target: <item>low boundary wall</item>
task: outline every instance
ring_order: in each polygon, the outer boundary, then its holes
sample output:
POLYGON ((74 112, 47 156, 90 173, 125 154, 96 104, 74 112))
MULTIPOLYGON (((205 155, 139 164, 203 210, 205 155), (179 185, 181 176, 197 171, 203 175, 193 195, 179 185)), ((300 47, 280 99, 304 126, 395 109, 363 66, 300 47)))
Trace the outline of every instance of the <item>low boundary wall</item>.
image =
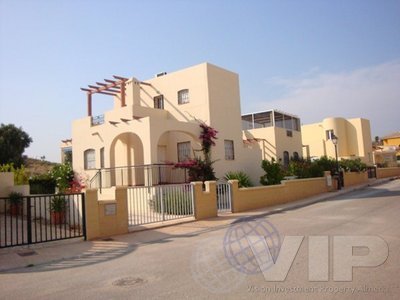
POLYGON ((376 171, 377 179, 383 178, 394 177, 400 176, 400 167, 395 167, 391 168, 377 168, 376 171))

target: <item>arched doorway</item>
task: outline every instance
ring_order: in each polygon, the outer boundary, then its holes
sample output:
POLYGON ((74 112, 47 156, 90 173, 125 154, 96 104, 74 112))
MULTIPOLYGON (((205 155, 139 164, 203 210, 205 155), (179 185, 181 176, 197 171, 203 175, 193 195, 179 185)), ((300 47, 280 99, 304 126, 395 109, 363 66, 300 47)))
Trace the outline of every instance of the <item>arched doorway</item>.
POLYGON ((144 176, 143 163, 144 159, 143 150, 143 145, 141 139, 135 134, 131 132, 126 132, 115 137, 110 147, 110 186, 121 186, 144 185, 144 176))

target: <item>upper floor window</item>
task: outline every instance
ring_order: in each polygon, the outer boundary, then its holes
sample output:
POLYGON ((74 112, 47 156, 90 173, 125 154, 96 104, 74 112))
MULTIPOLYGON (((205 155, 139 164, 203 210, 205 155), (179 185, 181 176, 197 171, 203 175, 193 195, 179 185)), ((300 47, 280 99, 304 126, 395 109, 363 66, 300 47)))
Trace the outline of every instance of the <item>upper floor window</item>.
POLYGON ((189 159, 190 159, 191 150, 191 146, 190 142, 182 142, 177 144, 178 158, 178 162, 183 162, 188 160, 189 159))
POLYGON ((164 109, 164 99, 163 95, 158 95, 160 96, 157 96, 153 98, 154 104, 154 108, 159 109, 164 109))
POLYGON ((84 152, 84 168, 87 170, 91 169, 95 169, 96 168, 95 163, 95 150, 93 149, 89 149, 85 151, 84 152))
POLYGON ((334 131, 332 130, 326 130, 326 140, 331 140, 334 135, 334 131))
POLYGON ((178 104, 182 104, 189 103, 189 91, 188 89, 184 89, 179 91, 178 92, 178 104))
POLYGON ((234 152, 234 144, 233 140, 224 140, 225 156, 225 160, 233 160, 235 159, 234 152))

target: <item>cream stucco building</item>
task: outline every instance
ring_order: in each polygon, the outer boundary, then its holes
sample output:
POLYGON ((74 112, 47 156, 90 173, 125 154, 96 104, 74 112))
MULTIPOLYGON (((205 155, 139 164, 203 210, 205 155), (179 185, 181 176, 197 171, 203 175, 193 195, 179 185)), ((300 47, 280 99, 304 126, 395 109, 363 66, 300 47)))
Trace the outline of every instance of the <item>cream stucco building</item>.
POLYGON ((338 139, 337 149, 339 158, 350 159, 359 158, 364 162, 368 164, 373 164, 372 149, 372 142, 370 124, 369 120, 360 118, 347 119, 337 117, 339 118, 327 118, 319 123, 305 125, 301 126, 303 147, 303 157, 317 158, 324 156, 335 158, 335 148, 331 138, 334 134, 338 139))
POLYGON ((248 145, 255 142, 261 150, 262 159, 274 159, 284 165, 288 165, 290 158, 298 158, 302 156, 302 140, 300 123, 300 119, 296 116, 277 110, 270 110, 266 111, 248 114, 242 116, 243 136, 244 142, 248 145))
MULTIPOLYGON (((135 78, 124 78, 116 76, 111 80, 84 88, 87 94, 87 116, 72 123, 72 140, 65 140, 62 146, 62 153, 72 150, 73 167, 75 171, 91 179, 102 170, 102 181, 111 186, 118 184, 129 185, 151 184, 155 175, 148 173, 160 168, 160 164, 183 161, 200 153, 201 147, 198 139, 200 132, 199 124, 202 122, 218 130, 218 138, 212 150, 212 158, 215 162, 214 167, 217 177, 222 178, 227 171, 237 171, 242 170, 248 173, 256 184, 262 174, 261 159, 270 155, 265 155, 265 140, 275 148, 275 140, 270 139, 263 133, 257 134, 259 129, 249 130, 258 140, 249 138, 249 134, 245 133, 245 142, 243 138, 240 104, 239 79, 237 74, 208 63, 205 63, 171 73, 162 73, 149 80, 141 81, 135 78), (92 116, 92 97, 98 93, 110 95, 110 101, 114 101, 114 108, 100 116, 92 116)), ((170 174, 157 174, 163 177, 160 181, 171 182, 170 174)))

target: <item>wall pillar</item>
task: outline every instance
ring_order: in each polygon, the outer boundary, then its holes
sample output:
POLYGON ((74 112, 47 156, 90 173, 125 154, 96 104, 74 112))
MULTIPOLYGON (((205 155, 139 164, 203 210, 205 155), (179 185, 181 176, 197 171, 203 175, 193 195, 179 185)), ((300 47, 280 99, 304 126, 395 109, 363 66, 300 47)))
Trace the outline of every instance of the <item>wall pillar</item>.
POLYGON ((203 191, 203 182, 192 182, 194 194, 194 212, 196 220, 200 220, 215 217, 218 215, 217 208, 216 181, 206 181, 205 184, 206 189, 207 190, 203 191))
POLYGON ((87 239, 89 240, 121 234, 128 233, 128 217, 127 194, 127 187, 117 187, 115 193, 114 199, 106 200, 98 200, 97 189, 90 189, 86 191, 86 227, 87 239))

